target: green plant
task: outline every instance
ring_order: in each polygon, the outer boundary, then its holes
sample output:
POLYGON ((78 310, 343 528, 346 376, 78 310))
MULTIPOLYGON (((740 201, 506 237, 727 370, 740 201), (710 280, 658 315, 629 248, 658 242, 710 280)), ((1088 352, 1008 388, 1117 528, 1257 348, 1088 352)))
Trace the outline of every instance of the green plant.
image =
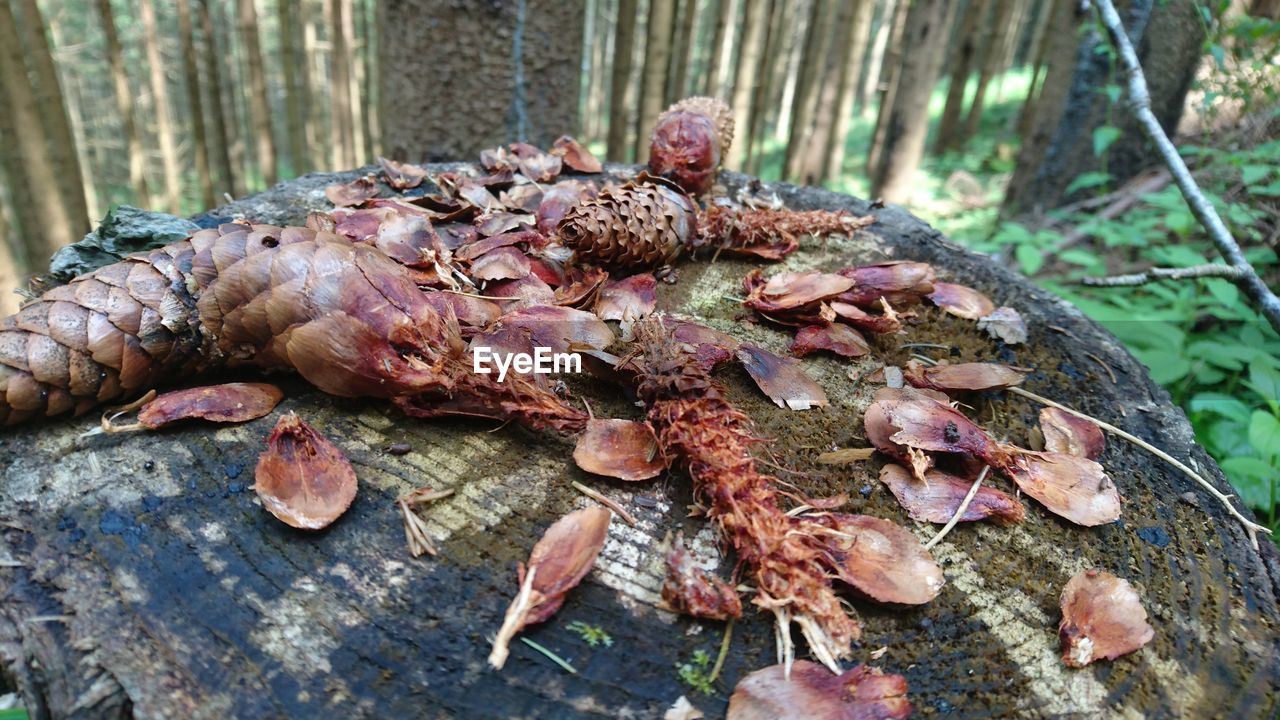
POLYGON ((605 647, 612 647, 614 643, 613 639, 602 627, 585 623, 581 621, 574 621, 566 625, 568 629, 578 634, 587 644, 593 648, 601 645, 605 647))
POLYGON ((714 693, 711 677, 711 670, 712 658, 708 652, 702 649, 694 650, 690 661, 676 664, 677 673, 681 681, 694 690, 705 695, 710 695, 714 693))

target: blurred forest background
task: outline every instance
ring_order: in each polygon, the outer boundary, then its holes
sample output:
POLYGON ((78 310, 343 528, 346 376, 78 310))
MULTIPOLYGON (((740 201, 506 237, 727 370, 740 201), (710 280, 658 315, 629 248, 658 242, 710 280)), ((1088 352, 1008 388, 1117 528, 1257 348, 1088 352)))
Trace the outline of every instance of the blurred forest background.
MULTIPOLYGON (((12 289, 46 268, 52 250, 80 238, 111 206, 126 204, 188 215, 307 172, 349 169, 385 156, 408 161, 471 160, 480 149, 517 139, 544 146, 570 132, 610 161, 644 162, 649 130, 661 109, 687 94, 717 95, 733 107, 738 129, 728 168, 905 204, 951 237, 1020 270, 1109 327, 1140 357, 1188 414, 1202 442, 1222 465, 1246 502, 1275 526, 1280 476, 1280 339, 1228 279, 1213 277, 1124 287, 1085 287, 1082 277, 1221 262, 1126 108, 1117 60, 1091 10, 1077 0, 100 0, 0 0, 0 271, 0 286, 12 289)), ((1121 0, 1117 5, 1149 76, 1153 108, 1259 273, 1274 287, 1280 274, 1280 0, 1121 0)), ((13 312, 20 298, 5 291, 0 312, 13 312)))

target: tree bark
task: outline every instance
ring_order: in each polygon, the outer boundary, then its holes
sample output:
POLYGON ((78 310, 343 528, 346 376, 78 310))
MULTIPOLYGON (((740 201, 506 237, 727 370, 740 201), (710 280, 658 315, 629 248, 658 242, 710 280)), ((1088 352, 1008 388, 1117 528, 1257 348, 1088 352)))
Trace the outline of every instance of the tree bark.
POLYGON ((783 50, 791 25, 788 21, 787 7, 792 0, 768 0, 766 7, 768 20, 764 40, 763 60, 760 69, 761 80, 754 90, 751 102, 755 110, 751 115, 747 129, 744 148, 746 153, 745 167, 748 173, 758 174, 762 158, 761 144, 772 113, 776 113, 781 102, 782 88, 787 78, 786 55, 783 50))
POLYGON ((44 125, 49 143, 50 156, 61 190, 67 196, 65 200, 73 227, 88 233, 90 223, 87 211, 85 191, 75 137, 64 102, 63 90, 52 56, 43 18, 35 0, 20 0, 21 31, 26 40, 27 64, 34 76, 33 87, 40 117, 44 125))
POLYGON ((928 106, 945 53, 946 42, 958 3, 954 0, 915 0, 909 13, 904 34, 904 47, 915 50, 905 54, 893 102, 890 108, 879 164, 872 176, 872 195, 896 203, 906 202, 910 197, 916 170, 923 155, 928 123, 928 106))
POLYGON ((1260 17, 1275 20, 1280 19, 1280 0, 1253 0, 1249 9, 1249 14, 1254 17, 1260 17))
POLYGON ((336 167, 333 158, 336 151, 335 142, 322 140, 332 123, 332 99, 327 80, 327 58, 320 56, 317 14, 324 19, 329 15, 327 0, 315 0, 323 9, 318 13, 304 13, 306 20, 303 32, 303 53, 306 58, 307 78, 307 97, 317 102, 309 102, 308 142, 312 152, 311 167, 332 170, 336 167))
POLYGON ((900 3, 910 0, 888 0, 883 5, 879 4, 881 14, 868 53, 865 70, 859 82, 858 106, 865 112, 871 107, 881 89, 880 80, 883 64, 898 13, 900 3))
POLYGON ((839 100, 836 106, 835 123, 828 140, 825 154, 826 162, 824 178, 829 182, 842 178, 847 135, 854 114, 858 87, 864 68, 864 61, 870 37, 870 29, 874 4, 869 0, 857 0, 853 10, 853 17, 849 26, 840 78, 839 100))
POLYGON ((20 296, 15 292, 23 283, 22 279, 25 269, 20 266, 14 250, 19 244, 14 234, 13 224, 9 221, 8 212, 3 196, 0 196, 0 313, 11 315, 19 309, 20 296))
MULTIPOLYGON (((42 226, 37 205, 24 171, 22 145, 17 139, 15 120, 13 110, 8 104, 0 103, 0 204, 4 201, 7 192, 8 207, 13 211, 8 217, 12 243, 8 244, 18 273, 25 275, 31 272, 34 264, 42 263, 44 258, 41 254, 33 257, 29 253, 27 237, 38 237, 42 226)), ((0 92, 5 92, 7 85, 3 74, 7 72, 7 61, 3 56, 5 51, 0 47, 0 92)), ((0 23, 4 23, 4 18, 0 16, 0 23)))
POLYGON ((541 147, 549 146, 558 136, 577 127, 577 93, 580 65, 583 0, 462 0, 444 5, 434 0, 398 0, 383 7, 379 49, 380 95, 384 104, 382 143, 387 156, 410 161, 469 158, 485 148, 513 141, 528 142, 541 147), (430 18, 433 31, 422 33, 423 18, 430 18))
POLYGON ((668 105, 685 97, 688 93, 687 89, 692 56, 694 52, 694 40, 693 33, 697 12, 697 0, 680 0, 680 7, 677 25, 676 46, 672 59, 672 68, 667 96, 668 105))
POLYGON ((736 24, 730 21, 736 18, 737 0, 713 0, 716 4, 716 17, 712 40, 709 50, 709 59, 703 89, 705 95, 719 98, 724 87, 722 75, 725 68, 729 65, 726 61, 733 43, 733 31, 736 24))
MULTIPOLYGON (((56 70, 73 139, 72 149, 80 171, 79 197, 83 199, 87 216, 86 222, 90 223, 100 217, 98 200, 99 186, 95 179, 94 168, 89 153, 90 145, 81 105, 82 89, 79 77, 69 74, 66 69, 66 63, 58 63, 56 70)), ((62 41, 58 23, 55 19, 49 23, 49 36, 52 48, 65 47, 62 41)))
POLYGON ((619 0, 616 21, 614 52, 612 59, 610 90, 609 125, 607 133, 607 158, 617 162, 625 162, 629 158, 628 131, 633 125, 630 100, 633 94, 630 83, 637 16, 637 0, 619 0))
POLYGON ((650 0, 645 57, 637 121, 636 161, 642 164, 647 162, 649 139, 657 117, 666 106, 667 91, 675 15, 675 0, 650 0))
POLYGON ((359 104, 362 109, 362 138, 364 145, 364 152, 367 162, 372 162, 379 156, 377 131, 378 125, 376 94, 373 80, 375 71, 376 39, 376 24, 370 21, 368 3, 358 0, 356 7, 357 16, 360 21, 356 29, 360 42, 360 65, 359 69, 360 85, 359 104))
POLYGON ((609 111, 609 105, 606 98, 605 77, 607 69, 606 57, 612 57, 616 25, 608 21, 611 3, 607 0, 594 0, 593 12, 588 15, 588 19, 593 24, 593 28, 584 33, 587 43, 584 49, 584 62, 589 62, 589 71, 585 80, 584 104, 579 111, 583 142, 593 142, 605 139, 604 125, 609 111))
MULTIPOLYGON (((345 67, 347 75, 347 100, 350 111, 349 127, 350 139, 350 166, 362 165, 369 160, 363 153, 364 116, 362 109, 363 105, 360 93, 360 77, 361 65, 360 52, 354 33, 354 13, 352 0, 335 0, 337 6, 342 12, 334 16, 336 20, 340 20, 335 38, 341 37, 343 50, 340 57, 345 58, 345 67)), ((338 61, 337 49, 335 45, 335 61, 338 61)))
POLYGON ((1066 0, 1052 0, 1047 6, 1039 8, 1039 14, 1029 42, 1027 56, 1032 64, 1032 73, 1026 96, 1015 120, 1015 132, 1019 138, 1026 138, 1029 133, 1042 82, 1048 44, 1045 40, 1050 21, 1056 14, 1056 5, 1066 0))
POLYGON ((811 156, 807 151, 814 141, 815 119, 824 88, 834 84, 825 81, 832 66, 830 48, 832 34, 835 26, 836 0, 815 0, 811 8, 810 21, 803 45, 799 83, 792 104, 792 119, 786 150, 783 177, 798 184, 811 184, 812 172, 808 162, 811 156))
POLYGON ((250 113, 258 169, 267 186, 274 185, 278 178, 276 155, 266 81, 263 55, 261 48, 257 16, 254 0, 237 0, 237 12, 249 82, 247 97, 250 113))
MULTIPOLYGON (((1048 53, 1048 69, 1036 107, 1031 133, 1025 139, 1001 212, 1009 217, 1051 209, 1079 198, 1085 191, 1067 194, 1065 189, 1082 173, 1106 170, 1113 185, 1122 183, 1152 165, 1150 147, 1127 112, 1108 112, 1109 99, 1097 90, 1111 78, 1110 60, 1096 51, 1103 39, 1090 29, 1079 44, 1074 35, 1056 29, 1064 26, 1055 18, 1048 53), (1100 159, 1094 152, 1093 131, 1109 123, 1120 130, 1120 135, 1100 159)), ((1204 26, 1195 0, 1133 0, 1121 14, 1147 74, 1152 110, 1170 135, 1180 119, 1187 93, 1203 53, 1204 26)), ((1058 12, 1070 14, 1071 7, 1058 12)))
MULTIPOLYGON (((243 192, 240 186, 231 161, 227 122, 223 104, 222 54, 220 52, 214 23, 208 6, 210 0, 198 0, 198 9, 202 28, 205 39, 204 50, 204 64, 207 80, 207 96, 212 124, 212 139, 209 145, 214 162, 217 167, 220 184, 222 191, 237 195, 243 192)), ((105 3, 109 0, 98 0, 105 3)))
POLYGON ((295 7, 297 0, 277 0, 277 11, 280 23, 281 56, 284 76, 288 142, 291 164, 294 174, 304 174, 310 170, 310 160, 307 140, 305 107, 306 103, 304 96, 306 89, 300 77, 305 65, 305 59, 300 56, 297 31, 298 17, 295 7))
POLYGON ((184 69, 189 106, 196 169, 204 208, 212 208, 216 203, 209 163, 208 148, 200 86, 190 0, 177 0, 177 10, 182 48, 184 69))
POLYGON ((983 46, 979 77, 973 98, 969 106, 959 143, 964 144, 977 133, 981 121, 985 98, 989 85, 999 72, 1004 58, 1004 47, 1009 42, 1011 20, 1016 0, 995 0, 987 41, 983 46))
MULTIPOLYGON (((741 41, 737 58, 732 105, 735 122, 741 127, 751 129, 755 121, 754 116, 761 109, 753 106, 753 99, 761 82, 762 69, 760 65, 767 16, 767 4, 765 0, 744 0, 745 14, 741 41)), ((750 151, 751 137, 747 137, 735 142, 726 166, 735 169, 742 168, 750 151)))
POLYGON ((109 0, 95 0, 105 37, 107 58, 113 86, 115 100, 127 149, 130 186, 134 194, 134 202, 140 205, 148 205, 150 196, 145 175, 145 155, 134 112, 134 91, 123 62, 123 52, 109 0))
POLYGON ((152 0, 140 0, 139 7, 149 74, 149 80, 153 98, 157 129, 156 133, 161 154, 165 193, 165 205, 170 213, 179 214, 181 203, 181 173, 177 147, 173 132, 165 65, 159 45, 160 37, 152 0))
POLYGON ((898 0, 888 32, 885 48, 879 64, 877 85, 879 93, 876 124, 866 162, 866 174, 874 177, 880 166, 888 131, 888 124, 895 99, 902 66, 903 40, 908 14, 913 4, 918 1, 928 2, 930 0, 898 0))
POLYGON ((0 85, 3 89, 4 105, 8 110, 12 144, 17 146, 20 163, 20 175, 9 178, 12 184, 26 186, 35 211, 31 217, 31 224, 24 224, 22 239, 26 257, 34 264, 40 264, 61 246, 80 240, 83 232, 63 190, 48 150, 49 142, 42 119, 37 110, 34 91, 28 76, 15 20, 9 3, 0 3, 0 85))
POLYGON ((985 2, 976 1, 969 3, 957 34, 954 51, 950 59, 951 71, 947 97, 936 135, 935 153, 939 155, 959 148, 961 136, 961 122, 968 80, 972 70, 973 61, 979 45, 985 38, 980 33, 983 17, 989 8, 985 2))

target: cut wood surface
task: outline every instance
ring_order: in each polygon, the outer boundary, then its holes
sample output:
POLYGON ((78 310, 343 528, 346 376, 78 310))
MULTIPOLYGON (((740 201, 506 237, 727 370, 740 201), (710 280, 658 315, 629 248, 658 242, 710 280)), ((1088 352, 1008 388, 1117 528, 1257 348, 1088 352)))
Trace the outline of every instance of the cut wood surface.
MULTIPOLYGON (((701 695, 679 681, 675 667, 701 648, 714 656, 725 628, 656 610, 669 535, 682 528, 700 562, 730 570, 705 522, 687 515, 692 496, 683 471, 632 484, 589 476, 572 464, 574 439, 481 422, 408 420, 386 403, 333 399, 283 375, 284 401, 269 416, 232 428, 191 423, 153 432, 82 436, 99 422, 96 415, 0 432, 0 691, 15 684, 32 717, 659 717, 681 694, 717 718, 739 678, 775 662, 772 622, 750 606, 737 624, 715 695, 701 695), (491 639, 517 589, 515 568, 550 524, 566 512, 592 503, 570 485, 577 480, 622 504, 640 523, 613 522, 599 563, 553 619, 524 633, 574 665, 572 675, 519 641, 501 673, 485 666, 491 639), (309 533, 286 527, 260 507, 252 486, 254 465, 277 418, 294 411, 336 444, 355 466, 361 489, 349 512, 323 532, 309 533), (440 554, 413 559, 407 549, 395 498, 421 486, 455 493, 420 509, 440 554), (575 621, 602 627, 614 645, 592 647, 568 626, 575 621)), ((1277 551, 1270 541, 1254 552, 1239 524, 1181 473, 1119 440, 1100 459, 1125 497, 1121 522, 1096 528, 1070 526, 1025 497, 1027 521, 1010 527, 960 524, 932 550, 948 582, 934 601, 912 609, 886 609, 853 599, 864 628, 853 662, 868 662, 905 677, 918 716, 1274 717, 1280 666, 1277 551), (1059 596, 1069 577, 1094 566, 1128 580, 1140 596, 1156 634, 1149 645, 1133 655, 1075 670, 1062 665, 1058 636, 1059 596)), ((1033 369, 1024 387, 1117 425, 1196 467, 1229 492, 1218 468, 1197 445, 1185 417, 1116 339, 1063 302, 982 258, 963 251, 899 208, 871 209, 866 202, 829 192, 769 184, 793 209, 846 208, 880 221, 858 237, 808 243, 786 262, 765 271, 826 269, 896 259, 933 262, 942 280, 970 284, 1024 314, 1031 336, 1026 346, 1001 346, 969 322, 926 306, 904 336, 874 336, 870 355, 851 361, 815 354, 798 361, 825 390, 831 405, 798 413, 778 409, 736 368, 719 373, 730 398, 756 420, 777 463, 805 474, 782 474, 810 498, 849 493, 847 511, 891 518, 927 540, 935 528, 912 523, 877 477, 881 461, 826 466, 815 459, 838 447, 865 447, 861 417, 877 385, 861 382, 883 363, 906 364, 905 342, 953 345, 952 362, 996 361, 1033 369)), ((680 263, 677 284, 659 283, 659 306, 783 354, 790 334, 745 321, 736 297, 751 263, 723 259, 680 263)), ((196 219, 210 225, 239 214, 260 222, 301 223, 310 209, 327 209, 323 188, 373 169, 336 175, 308 175, 196 219)), ((999 438, 1024 444, 1041 407, 1020 397, 995 394, 976 399, 968 414, 999 438)), ((641 411, 614 389, 576 375, 567 379, 573 395, 588 398, 597 417, 637 418, 641 411)), ((993 474, 986 483, 1012 493, 1012 485, 993 474)), ((727 176, 731 193, 748 178, 727 176)))

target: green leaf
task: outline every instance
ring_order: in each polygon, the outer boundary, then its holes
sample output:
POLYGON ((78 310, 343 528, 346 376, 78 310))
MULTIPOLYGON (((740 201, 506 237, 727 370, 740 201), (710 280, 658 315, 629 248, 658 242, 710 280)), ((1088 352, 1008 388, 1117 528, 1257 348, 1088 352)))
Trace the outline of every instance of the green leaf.
POLYGON ((1030 245, 1023 244, 1015 247, 1015 256, 1019 263, 1023 273, 1029 276, 1033 275, 1041 269, 1044 263, 1044 256, 1041 250, 1030 245))
POLYGON ((1081 174, 1072 181, 1065 190, 1065 194, 1069 195, 1077 191, 1088 189, 1104 185, 1112 180, 1109 173, 1093 171, 1081 174))
POLYGON ((1227 280, 1220 278, 1212 278, 1204 281, 1206 288, 1213 297, 1221 304, 1227 306, 1235 306, 1239 301, 1239 291, 1235 284, 1227 280))
POLYGON ((1139 351, 1134 353, 1149 369, 1152 379, 1159 384, 1166 386, 1185 378, 1192 368, 1191 363, 1181 356, 1164 351, 1139 351))
POLYGON ((1269 361, 1261 358, 1249 363, 1249 380, 1248 385, 1265 400, 1272 403, 1280 402, 1280 371, 1269 361))
POLYGON ((1095 129, 1093 133, 1093 147, 1095 156, 1102 156, 1106 151, 1121 135, 1120 129, 1112 126, 1102 126, 1095 129))
POLYGON ((1188 408, 1193 412, 1208 412, 1231 418, 1239 418, 1241 422, 1251 414, 1248 406, 1238 399, 1222 393, 1212 392, 1201 392, 1192 397, 1188 404, 1188 408))
POLYGON ((1274 172, 1274 168, 1269 165, 1254 165, 1246 165, 1241 168, 1242 180, 1246 185, 1253 185, 1267 178, 1274 172))
POLYGON ((1249 187, 1249 191, 1252 195, 1256 195, 1272 197, 1280 197, 1280 182, 1267 184, 1267 185, 1249 187))
POLYGON ((1268 511, 1271 500, 1271 485, 1276 470, 1269 464, 1257 457, 1244 456, 1229 458, 1221 462, 1220 466, 1245 504, 1259 510, 1268 511))
POLYGON ((1280 456, 1280 420, 1272 413, 1261 410, 1255 410, 1251 416, 1248 431, 1249 444, 1263 457, 1271 457, 1280 456))

